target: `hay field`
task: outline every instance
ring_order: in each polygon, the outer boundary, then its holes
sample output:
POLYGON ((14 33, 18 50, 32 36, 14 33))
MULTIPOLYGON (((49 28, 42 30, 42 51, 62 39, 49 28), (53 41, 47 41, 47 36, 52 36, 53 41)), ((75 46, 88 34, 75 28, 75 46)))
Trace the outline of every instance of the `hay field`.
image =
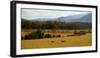
MULTIPOLYGON (((51 34, 60 34, 61 36, 62 37, 52 38, 48 38, 38 39, 26 40, 22 40, 21 43, 21 48, 24 49, 34 49, 45 48, 49 48, 62 47, 74 47, 87 46, 92 46, 92 34, 90 33, 84 34, 86 35, 76 36, 66 36, 72 34, 73 30, 62 30, 64 31, 58 30, 48 30, 50 31, 46 30, 43 30, 43 32, 51 34)), ((24 32, 26 31, 22 31, 22 36, 24 36, 26 34, 30 33, 30 31, 24 32)))

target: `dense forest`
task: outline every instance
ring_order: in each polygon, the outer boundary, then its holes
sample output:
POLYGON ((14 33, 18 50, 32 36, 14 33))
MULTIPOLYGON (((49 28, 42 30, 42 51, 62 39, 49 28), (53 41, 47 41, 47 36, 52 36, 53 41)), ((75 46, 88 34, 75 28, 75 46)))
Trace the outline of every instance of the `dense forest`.
POLYGON ((91 29, 92 25, 91 27, 92 24, 91 23, 79 22, 67 22, 53 21, 35 21, 22 19, 21 22, 21 28, 24 29, 91 29))

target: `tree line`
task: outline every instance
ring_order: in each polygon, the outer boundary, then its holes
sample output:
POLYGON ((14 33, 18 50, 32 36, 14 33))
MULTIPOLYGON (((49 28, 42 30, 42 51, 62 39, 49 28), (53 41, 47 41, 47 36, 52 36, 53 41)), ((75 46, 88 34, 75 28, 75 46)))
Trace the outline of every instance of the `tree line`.
POLYGON ((21 22, 21 28, 24 29, 91 29, 92 26, 91 25, 93 24, 89 23, 75 22, 67 22, 53 21, 34 21, 22 19, 21 22))

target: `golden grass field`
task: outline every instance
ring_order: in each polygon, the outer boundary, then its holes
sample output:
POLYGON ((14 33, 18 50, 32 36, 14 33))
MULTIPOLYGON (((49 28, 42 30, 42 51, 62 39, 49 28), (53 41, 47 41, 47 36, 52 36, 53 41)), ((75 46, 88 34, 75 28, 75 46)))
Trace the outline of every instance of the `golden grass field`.
MULTIPOLYGON (((73 33, 71 32, 74 30, 69 30, 65 31, 67 30, 64 31, 63 29, 63 33, 61 30, 57 30, 54 32, 55 31, 49 32, 51 31, 47 32, 49 30, 45 31, 47 30, 43 31, 46 33, 55 34, 61 34, 61 37, 55 38, 46 38, 40 39, 26 40, 22 40, 21 43, 21 48, 24 49, 32 49, 45 48, 49 48, 62 47, 74 47, 87 46, 92 46, 92 34, 90 33, 84 34, 86 35, 76 36, 66 36, 73 33)), ((23 31, 22 34, 23 36, 28 33, 29 33, 31 32, 27 32, 23 31)))

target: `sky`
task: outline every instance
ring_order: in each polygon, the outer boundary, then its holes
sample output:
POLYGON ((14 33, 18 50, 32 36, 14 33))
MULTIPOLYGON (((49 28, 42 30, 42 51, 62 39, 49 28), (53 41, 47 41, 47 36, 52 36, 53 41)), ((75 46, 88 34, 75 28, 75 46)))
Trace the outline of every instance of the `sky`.
POLYGON ((82 14, 86 14, 90 12, 88 11, 79 11, 65 10, 61 11, 63 10, 48 10, 44 9, 46 10, 42 9, 28 9, 22 8, 21 11, 21 18, 29 20, 34 20, 40 18, 50 18, 51 19, 60 17, 69 16, 82 14))

